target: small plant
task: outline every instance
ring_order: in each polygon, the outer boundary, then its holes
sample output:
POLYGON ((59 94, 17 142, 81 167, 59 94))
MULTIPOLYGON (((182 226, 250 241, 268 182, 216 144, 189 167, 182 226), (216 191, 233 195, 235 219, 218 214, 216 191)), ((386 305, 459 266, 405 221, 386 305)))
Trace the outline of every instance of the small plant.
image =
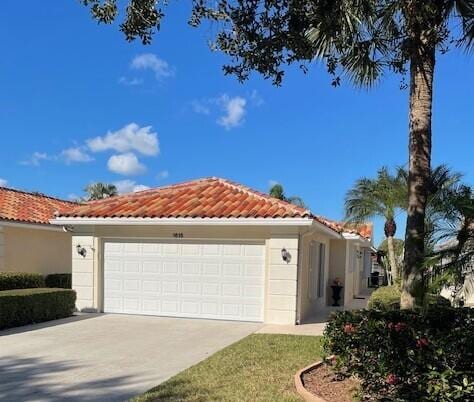
POLYGON ((387 311, 369 310, 336 312, 331 318, 325 331, 324 345, 326 353, 337 355, 337 367, 340 372, 356 376, 361 379, 367 400, 408 401, 434 401, 445 402, 474 400, 474 336, 474 309, 433 306, 426 310, 420 311, 391 310, 387 311))

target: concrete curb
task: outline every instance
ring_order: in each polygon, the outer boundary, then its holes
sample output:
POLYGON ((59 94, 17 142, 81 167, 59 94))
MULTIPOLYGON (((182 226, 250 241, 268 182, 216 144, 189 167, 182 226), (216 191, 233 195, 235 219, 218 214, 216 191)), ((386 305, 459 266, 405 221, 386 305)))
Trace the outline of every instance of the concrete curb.
POLYGON ((320 366, 326 362, 324 361, 334 360, 335 356, 329 356, 327 359, 314 363, 300 370, 295 374, 294 378, 296 390, 299 395, 307 402, 327 402, 326 400, 308 391, 304 386, 302 379, 303 375, 312 370, 320 366))

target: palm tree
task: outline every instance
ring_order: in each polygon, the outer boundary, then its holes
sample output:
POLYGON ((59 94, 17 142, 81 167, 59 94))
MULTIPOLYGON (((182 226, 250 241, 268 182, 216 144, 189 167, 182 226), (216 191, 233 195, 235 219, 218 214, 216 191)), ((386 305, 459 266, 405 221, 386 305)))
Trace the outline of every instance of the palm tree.
POLYGON ((436 214, 436 225, 432 233, 432 244, 436 244, 427 256, 424 287, 430 287, 439 290, 443 286, 454 286, 457 292, 465 286, 466 277, 474 274, 474 193, 472 187, 461 184, 450 188, 438 202, 436 214))
POLYGON ((287 202, 301 207, 303 208, 307 208, 302 198, 298 196, 293 196, 287 197, 285 194, 284 189, 282 185, 277 183, 272 186, 269 191, 270 196, 287 202))
MULTIPOLYGON (((424 260, 425 214, 427 202, 431 160, 433 80, 437 55, 446 53, 450 45, 472 49, 474 45, 474 0, 344 0, 322 1, 307 0, 293 1, 218 1, 201 0, 193 2, 193 12, 190 23, 196 27, 205 19, 219 22, 216 39, 211 48, 220 50, 230 57, 231 63, 224 66, 224 73, 235 75, 242 82, 255 70, 278 85, 283 81, 285 65, 297 63, 305 72, 319 60, 324 62, 329 73, 333 75, 333 85, 339 85, 341 78, 348 77, 356 86, 371 87, 386 71, 409 76, 409 136, 408 203, 401 307, 414 308, 416 290, 424 260)), ((145 44, 150 44, 154 33, 160 28, 164 14, 161 1, 129 1, 125 10, 125 18, 119 27, 129 41, 139 38, 145 44)), ((111 24, 120 14, 117 1, 81 0, 84 5, 91 8, 93 18, 102 23, 111 24)))
POLYGON ((108 184, 100 182, 96 182, 88 185, 84 190, 87 194, 86 199, 87 201, 98 200, 111 197, 117 195, 118 193, 116 186, 112 184, 108 184))
POLYGON ((387 239, 388 259, 393 283, 399 279, 399 273, 394 246, 394 237, 396 233, 397 226, 395 220, 396 214, 405 208, 407 190, 403 178, 399 173, 392 175, 385 166, 378 171, 375 179, 364 178, 357 180, 353 188, 348 191, 345 201, 345 208, 346 220, 350 223, 362 223, 374 217, 380 217, 385 219, 384 228, 384 233, 387 239))

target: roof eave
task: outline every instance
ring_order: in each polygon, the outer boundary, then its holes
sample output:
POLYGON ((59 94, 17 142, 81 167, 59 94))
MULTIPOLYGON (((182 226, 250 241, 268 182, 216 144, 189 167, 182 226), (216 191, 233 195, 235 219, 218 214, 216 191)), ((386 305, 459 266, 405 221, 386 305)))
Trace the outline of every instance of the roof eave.
POLYGON ((60 216, 50 220, 50 223, 56 225, 178 225, 188 225, 192 226, 196 225, 225 225, 248 226, 257 224, 271 226, 311 226, 314 220, 310 217, 263 218, 191 218, 187 217, 169 218, 148 218, 112 217, 99 218, 91 217, 62 217, 60 216))

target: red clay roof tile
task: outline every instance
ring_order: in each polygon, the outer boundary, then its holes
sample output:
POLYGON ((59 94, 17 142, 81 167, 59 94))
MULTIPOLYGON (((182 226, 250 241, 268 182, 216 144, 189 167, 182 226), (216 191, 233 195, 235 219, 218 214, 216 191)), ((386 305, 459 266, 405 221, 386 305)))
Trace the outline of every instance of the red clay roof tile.
POLYGON ((60 216, 69 217, 165 217, 172 217, 227 218, 231 217, 254 218, 312 217, 311 211, 274 198, 226 180, 218 178, 206 178, 169 186, 122 195, 78 205, 72 209, 68 208, 60 210, 60 216))
POLYGON ((10 188, 0 187, 0 220, 4 220, 40 224, 49 224, 49 220, 53 218, 56 211, 60 210, 65 211, 79 204, 51 197, 37 193, 26 192, 10 188))
POLYGON ((108 218, 132 217, 153 218, 183 218, 187 217, 198 218, 312 218, 338 233, 347 232, 357 233, 367 238, 372 237, 372 225, 361 225, 348 227, 342 223, 330 220, 320 216, 314 216, 309 210, 272 197, 239 184, 220 178, 205 178, 178 184, 122 195, 78 205, 73 208, 61 209, 59 215, 65 217, 108 218))

